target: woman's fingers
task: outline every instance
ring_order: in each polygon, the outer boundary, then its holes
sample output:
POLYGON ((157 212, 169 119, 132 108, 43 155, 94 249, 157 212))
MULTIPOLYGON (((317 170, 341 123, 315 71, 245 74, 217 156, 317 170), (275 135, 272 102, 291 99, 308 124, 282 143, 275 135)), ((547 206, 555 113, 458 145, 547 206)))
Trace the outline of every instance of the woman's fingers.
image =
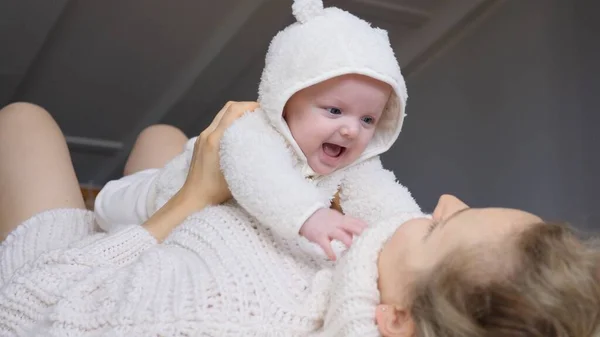
POLYGON ((211 147, 215 149, 218 147, 221 138, 225 131, 232 123, 246 112, 255 110, 260 105, 256 102, 236 102, 230 101, 219 111, 211 123, 201 134, 199 138, 206 142, 211 147))
POLYGON ((228 106, 228 107, 220 119, 216 128, 215 131, 219 131, 222 133, 236 120, 240 117, 246 112, 255 110, 260 105, 256 102, 235 102, 228 106))
POLYGON ((223 107, 217 114, 209 126, 205 130, 206 133, 210 134, 218 128, 226 127, 230 125, 233 121, 241 116, 244 112, 254 110, 259 106, 257 102, 242 102, 228 101, 223 107))
POLYGON ((237 103, 233 101, 228 101, 223 107, 216 115, 211 123, 204 131, 208 133, 209 134, 216 129, 221 120, 221 119, 226 112, 232 104, 233 104, 237 103))

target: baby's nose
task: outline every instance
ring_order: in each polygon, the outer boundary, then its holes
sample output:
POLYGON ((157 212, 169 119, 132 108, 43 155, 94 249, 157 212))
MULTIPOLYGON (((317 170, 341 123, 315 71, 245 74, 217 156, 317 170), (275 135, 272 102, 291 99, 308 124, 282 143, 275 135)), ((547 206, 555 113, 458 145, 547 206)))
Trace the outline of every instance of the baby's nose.
POLYGON ((356 126, 351 124, 352 123, 348 123, 341 128, 340 132, 342 136, 349 138, 354 138, 358 136, 359 131, 359 127, 356 126))

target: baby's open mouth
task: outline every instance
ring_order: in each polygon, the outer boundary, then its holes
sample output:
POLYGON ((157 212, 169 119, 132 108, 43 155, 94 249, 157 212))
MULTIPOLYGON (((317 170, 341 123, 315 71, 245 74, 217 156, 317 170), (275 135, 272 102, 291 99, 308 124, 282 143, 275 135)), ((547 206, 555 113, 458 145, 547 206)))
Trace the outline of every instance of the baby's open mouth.
POLYGON ((324 143, 322 146, 324 153, 328 155, 329 156, 336 158, 340 156, 344 153, 346 149, 345 147, 330 143, 324 143))

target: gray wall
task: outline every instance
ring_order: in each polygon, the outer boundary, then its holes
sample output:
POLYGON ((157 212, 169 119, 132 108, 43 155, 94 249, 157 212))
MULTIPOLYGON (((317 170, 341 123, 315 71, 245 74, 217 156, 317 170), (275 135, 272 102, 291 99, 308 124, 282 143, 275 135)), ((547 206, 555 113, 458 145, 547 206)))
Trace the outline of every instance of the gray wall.
POLYGON ((454 193, 473 206, 501 206, 522 208, 553 220, 566 220, 582 228, 600 230, 599 167, 598 146, 600 142, 596 132, 600 124, 600 118, 597 113, 600 93, 600 40, 597 36, 600 31, 600 3, 592 1, 568 0, 508 0, 455 45, 408 78, 409 100, 405 126, 398 142, 384 158, 384 164, 396 172, 400 181, 407 185, 424 208, 430 211, 441 193, 454 193))

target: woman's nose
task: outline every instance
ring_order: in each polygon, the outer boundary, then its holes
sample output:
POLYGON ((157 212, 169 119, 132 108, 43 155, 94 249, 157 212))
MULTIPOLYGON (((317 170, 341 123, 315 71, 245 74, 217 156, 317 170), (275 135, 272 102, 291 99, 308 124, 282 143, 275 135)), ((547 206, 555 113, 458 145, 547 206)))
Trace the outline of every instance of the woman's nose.
POLYGON ((452 195, 442 195, 439 200, 436 206, 432 215, 432 218, 437 221, 441 221, 445 219, 456 212, 469 207, 462 201, 456 197, 452 195))

